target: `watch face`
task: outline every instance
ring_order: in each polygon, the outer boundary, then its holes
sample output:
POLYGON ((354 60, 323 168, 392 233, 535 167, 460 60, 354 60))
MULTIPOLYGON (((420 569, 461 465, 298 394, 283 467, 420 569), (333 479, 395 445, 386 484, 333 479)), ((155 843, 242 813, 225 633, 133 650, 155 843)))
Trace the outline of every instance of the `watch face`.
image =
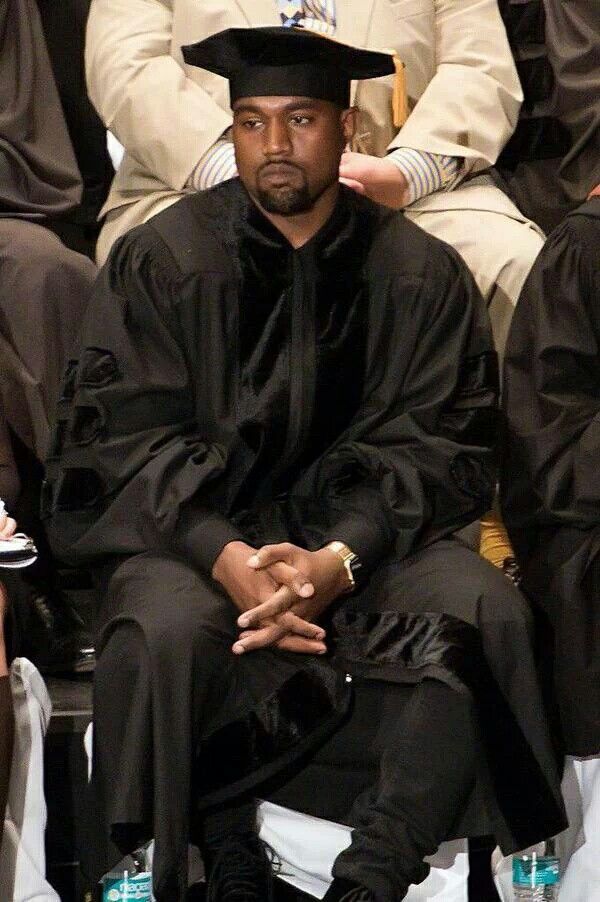
POLYGON ((358 574, 362 567, 362 565, 358 557, 355 554, 349 561, 350 568, 354 576, 358 574))
POLYGON ((327 547, 340 558, 347 573, 350 585, 349 592, 355 588, 356 580, 355 578, 361 569, 362 565, 358 557, 344 542, 338 541, 331 541, 327 547))

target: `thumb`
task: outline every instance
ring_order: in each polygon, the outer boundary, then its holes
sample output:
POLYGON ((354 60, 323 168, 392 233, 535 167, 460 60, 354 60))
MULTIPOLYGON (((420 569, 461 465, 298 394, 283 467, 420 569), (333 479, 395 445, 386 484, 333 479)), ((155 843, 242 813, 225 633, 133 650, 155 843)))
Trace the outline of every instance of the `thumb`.
POLYGON ((340 177, 338 181, 353 190, 357 193, 362 195, 366 195, 367 191, 363 183, 355 179, 340 177))

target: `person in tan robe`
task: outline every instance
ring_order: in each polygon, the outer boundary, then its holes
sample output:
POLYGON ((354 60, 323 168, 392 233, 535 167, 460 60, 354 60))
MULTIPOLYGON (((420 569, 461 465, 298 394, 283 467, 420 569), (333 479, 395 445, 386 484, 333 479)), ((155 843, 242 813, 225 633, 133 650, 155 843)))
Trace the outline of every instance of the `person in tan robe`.
MULTIPOLYGON (((486 174, 514 130, 522 97, 519 81, 495 0, 325 0, 303 4, 304 25, 309 28, 321 5, 328 21, 316 27, 337 39, 376 50, 394 49, 404 64, 409 114, 399 131, 392 121, 392 76, 371 81, 357 88, 353 100, 362 112, 354 148, 362 153, 344 155, 341 175, 372 199, 406 209, 408 216, 424 229, 454 246, 467 262, 489 307, 497 350, 501 353, 516 298, 543 241, 540 229, 524 217, 486 174), (401 166, 382 158, 403 149, 401 166), (449 159, 453 175, 436 177, 449 159)), ((282 24, 278 0, 213 0, 209 4, 190 0, 93 0, 88 23, 86 55, 89 94, 103 121, 125 148, 125 155, 103 212, 106 218, 98 246, 98 260, 103 263, 115 239, 188 193, 211 184, 217 166, 211 162, 208 177, 202 166, 227 134, 232 121, 226 79, 183 64, 180 45, 202 39, 224 28, 282 24)))

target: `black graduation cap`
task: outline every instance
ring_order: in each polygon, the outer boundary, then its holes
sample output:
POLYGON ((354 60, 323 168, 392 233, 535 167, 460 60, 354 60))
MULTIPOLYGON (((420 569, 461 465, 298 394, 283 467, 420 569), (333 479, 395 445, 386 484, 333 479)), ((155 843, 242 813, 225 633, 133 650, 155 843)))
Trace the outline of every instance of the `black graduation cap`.
POLYGON ((213 35, 200 42, 182 47, 183 58, 187 64, 200 67, 229 79, 231 104, 241 97, 258 96, 299 96, 331 101, 345 107, 350 105, 350 84, 353 79, 367 79, 391 74, 398 70, 392 54, 360 49, 339 42, 307 29, 292 27, 258 27, 254 28, 231 28, 213 35))

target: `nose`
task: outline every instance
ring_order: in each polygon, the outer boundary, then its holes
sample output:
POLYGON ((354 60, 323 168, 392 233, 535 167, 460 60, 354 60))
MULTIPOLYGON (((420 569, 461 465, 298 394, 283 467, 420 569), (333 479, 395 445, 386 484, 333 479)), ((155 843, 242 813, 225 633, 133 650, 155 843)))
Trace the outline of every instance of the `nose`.
POLYGON ((286 123, 274 118, 268 124, 263 133, 263 149, 265 156, 272 157, 285 156, 291 151, 291 142, 286 123))

